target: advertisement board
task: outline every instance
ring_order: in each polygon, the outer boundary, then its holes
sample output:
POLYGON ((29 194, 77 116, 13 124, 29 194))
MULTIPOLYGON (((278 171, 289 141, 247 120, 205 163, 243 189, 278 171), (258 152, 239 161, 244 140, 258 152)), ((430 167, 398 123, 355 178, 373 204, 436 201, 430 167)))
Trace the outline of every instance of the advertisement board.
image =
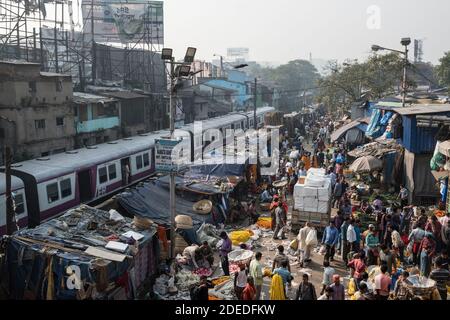
POLYGON ((155 170, 158 172, 176 172, 181 169, 180 156, 177 152, 176 148, 182 140, 176 139, 155 139, 155 170))
POLYGON ((164 44, 164 22, 163 1, 129 0, 125 1, 115 0, 106 1, 102 0, 94 0, 93 6, 91 0, 83 0, 82 5, 82 12, 85 23, 84 29, 86 33, 90 34, 92 18, 91 11, 93 11, 94 29, 94 39, 96 42, 131 43, 135 43, 144 40, 150 41, 155 44, 164 44))

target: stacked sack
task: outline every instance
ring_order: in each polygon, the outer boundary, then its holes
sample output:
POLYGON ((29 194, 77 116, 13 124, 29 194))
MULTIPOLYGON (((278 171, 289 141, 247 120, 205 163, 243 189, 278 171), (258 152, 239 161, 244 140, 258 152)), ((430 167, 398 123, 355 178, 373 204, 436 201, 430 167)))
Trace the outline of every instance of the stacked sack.
POLYGON ((294 209, 300 211, 309 212, 328 213, 330 209, 330 201, 332 193, 331 186, 331 179, 326 176, 325 169, 310 168, 308 171, 304 184, 297 183, 294 188, 294 209))

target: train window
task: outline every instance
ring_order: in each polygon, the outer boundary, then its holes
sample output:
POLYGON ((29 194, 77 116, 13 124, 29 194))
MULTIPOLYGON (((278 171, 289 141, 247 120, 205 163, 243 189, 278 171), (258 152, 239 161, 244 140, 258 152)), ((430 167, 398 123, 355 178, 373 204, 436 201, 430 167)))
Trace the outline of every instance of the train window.
POLYGON ((109 176, 109 180, 114 180, 117 176, 116 169, 116 165, 114 164, 110 165, 108 167, 109 176))
POLYGON ((100 184, 104 183, 108 181, 107 171, 106 167, 103 167, 99 169, 99 182, 100 184))
POLYGON ((57 183, 54 183, 47 185, 47 189, 48 203, 52 203, 58 200, 59 200, 59 194, 58 185, 57 183))
POLYGON ((66 179, 60 182, 61 196, 63 198, 69 197, 72 193, 71 185, 71 181, 70 179, 66 179))
POLYGON ((143 162, 142 155, 138 155, 140 156, 136 156, 136 166, 139 171, 140 168, 141 170, 143 166, 143 162))
POLYGON ((144 167, 146 167, 150 166, 150 160, 149 155, 150 154, 146 153, 142 155, 144 156, 143 157, 144 167))
POLYGON ((15 213, 17 214, 21 214, 25 212, 25 206, 24 201, 23 194, 16 194, 14 197, 15 209, 15 213))

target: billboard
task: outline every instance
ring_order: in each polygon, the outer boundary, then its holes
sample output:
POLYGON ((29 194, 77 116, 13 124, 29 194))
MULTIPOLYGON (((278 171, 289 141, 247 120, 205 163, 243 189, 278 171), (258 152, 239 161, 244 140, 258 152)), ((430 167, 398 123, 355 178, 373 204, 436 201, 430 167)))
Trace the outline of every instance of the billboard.
POLYGON ((102 0, 94 0, 93 7, 91 0, 82 0, 82 10, 85 34, 91 34, 92 18, 91 11, 93 11, 94 30, 94 39, 96 42, 129 43, 136 43, 145 40, 154 44, 164 44, 164 22, 163 1, 129 0, 125 1, 119 0, 112 0, 108 1, 102 0))
POLYGON ((244 48, 241 47, 237 48, 228 48, 227 51, 227 56, 232 59, 235 58, 244 58, 242 59, 248 60, 249 56, 249 48, 244 48))

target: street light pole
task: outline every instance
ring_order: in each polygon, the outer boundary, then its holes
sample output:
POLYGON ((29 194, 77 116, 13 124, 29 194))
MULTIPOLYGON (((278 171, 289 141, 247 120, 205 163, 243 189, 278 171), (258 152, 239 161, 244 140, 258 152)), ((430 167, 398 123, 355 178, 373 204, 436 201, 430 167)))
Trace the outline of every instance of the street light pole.
POLYGON ((255 78, 254 81, 254 113, 254 129, 257 130, 257 118, 256 114, 257 108, 257 78, 255 78))
MULTIPOLYGON (((175 257, 175 218, 176 214, 175 199, 175 174, 174 170, 171 170, 170 175, 170 218, 171 223, 170 234, 171 244, 170 253, 170 257, 173 258, 175 257)), ((175 82, 174 73, 174 59, 173 56, 170 60, 170 94, 169 98, 170 120, 170 138, 173 139, 175 138, 174 132, 175 130, 175 120, 176 112, 174 104, 174 80, 175 82)))
POLYGON ((405 47, 405 51, 401 51, 393 49, 382 47, 378 45, 372 45, 372 50, 375 52, 382 50, 385 50, 398 53, 403 55, 404 57, 403 79, 402 88, 402 107, 406 107, 407 87, 407 67, 409 62, 408 59, 408 54, 409 52, 408 47, 411 43, 411 39, 409 38, 402 38, 401 40, 401 44, 405 47))
MULTIPOLYGON (((191 72, 191 65, 194 61, 195 54, 197 49, 192 47, 188 47, 185 55, 184 62, 175 62, 173 55, 173 50, 169 48, 163 48, 161 55, 162 60, 170 64, 170 73, 169 77, 170 83, 169 88, 170 92, 169 96, 170 120, 170 139, 175 141, 175 124, 176 110, 174 102, 175 92, 175 82, 179 79, 191 76, 196 73, 191 72), (175 69, 175 64, 178 67, 175 69)), ((175 257, 175 237, 176 235, 175 230, 176 226, 175 222, 176 210, 176 192, 175 177, 178 170, 178 158, 175 164, 172 158, 170 169, 170 202, 169 206, 170 212, 170 238, 171 242, 170 255, 171 259, 175 257)))
POLYGON ((405 44, 404 61, 403 75, 402 94, 402 107, 404 107, 406 106, 407 88, 407 74, 408 56, 408 52, 409 52, 407 44, 406 46, 405 44))

